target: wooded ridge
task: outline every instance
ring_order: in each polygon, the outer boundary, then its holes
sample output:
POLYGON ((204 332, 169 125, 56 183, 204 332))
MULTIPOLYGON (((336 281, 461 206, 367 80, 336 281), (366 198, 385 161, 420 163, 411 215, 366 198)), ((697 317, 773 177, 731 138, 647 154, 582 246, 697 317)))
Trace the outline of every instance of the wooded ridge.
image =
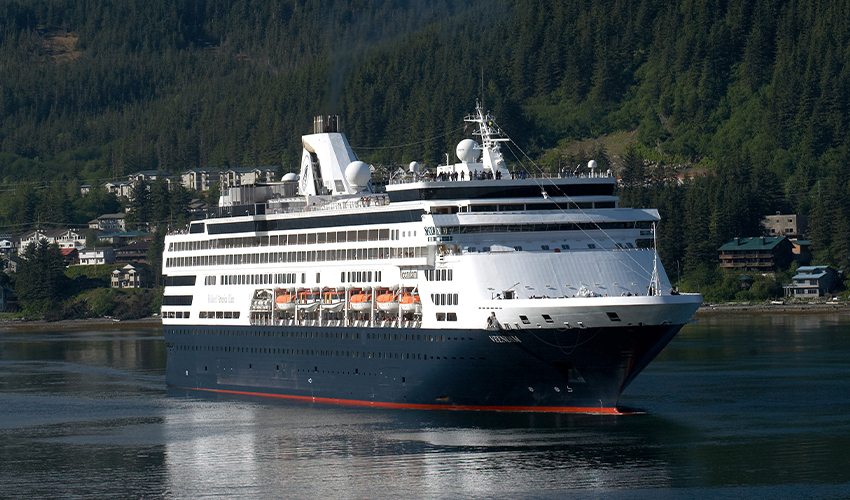
POLYGON ((282 165, 285 170, 297 168, 301 135, 308 132, 313 114, 339 114, 350 143, 367 163, 417 162, 433 167, 465 136, 462 119, 480 98, 515 142, 524 169, 554 169, 581 156, 569 152, 574 141, 627 131, 630 139, 622 151, 594 150, 599 162, 611 160, 624 180, 623 204, 658 207, 664 218, 659 243, 663 261, 692 273, 716 263, 716 249, 729 237, 758 235, 760 216, 778 211, 808 214, 816 260, 846 269, 850 263, 850 158, 848 152, 850 116, 850 0, 661 1, 569 0, 422 1, 374 0, 88 0, 11 0, 0 7, 0 227, 19 232, 39 221, 78 223, 96 211, 79 196, 78 184, 120 178, 137 170, 160 169, 175 173, 197 167, 282 165), (646 164, 685 164, 696 177, 680 186, 664 169, 646 168, 646 164))

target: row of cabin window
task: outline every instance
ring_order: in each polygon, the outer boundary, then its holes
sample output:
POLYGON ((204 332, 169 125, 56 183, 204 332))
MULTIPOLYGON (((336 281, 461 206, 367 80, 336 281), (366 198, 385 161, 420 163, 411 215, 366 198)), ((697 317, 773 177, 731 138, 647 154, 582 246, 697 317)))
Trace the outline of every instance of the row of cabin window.
POLYGON ((359 351, 321 350, 310 349, 276 348, 237 347, 229 346, 200 346, 178 345, 177 350, 200 351, 214 351, 248 353, 257 354, 274 354, 337 357, 364 358, 369 359, 394 359, 427 360, 429 355, 418 353, 391 353, 381 352, 359 351))
POLYGON ((563 231, 583 231, 629 229, 649 229, 653 226, 651 221, 627 221, 625 222, 599 222, 531 224, 471 225, 447 226, 438 226, 431 230, 426 227, 426 234, 439 236, 440 235, 495 233, 540 232, 563 231))
POLYGON ((458 293, 451 294, 441 293, 432 293, 431 298, 433 303, 438 306, 443 305, 458 305, 458 293))
POLYGON ((291 234, 287 235, 261 235, 245 237, 217 238, 169 243, 169 251, 186 251, 233 248, 248 248, 253 247, 335 243, 398 240, 402 237, 416 237, 416 231, 405 231, 385 229, 369 229, 365 230, 357 230, 291 234))
POLYGON ((234 311, 233 312, 227 311, 200 311, 199 314, 199 318, 220 319, 238 319, 240 316, 240 311, 234 311))
MULTIPOLYGON (((359 332, 276 331, 278 330, 255 331, 233 330, 215 330, 193 329, 191 330, 176 330, 170 333, 179 334, 198 335, 237 336, 268 337, 314 339, 346 339, 357 340, 361 338, 359 332)), ((452 337, 441 335, 384 333, 386 332, 375 333, 366 332, 366 340, 418 341, 431 342, 440 342, 451 341, 452 337)), ((234 312, 234 317, 238 317, 239 312, 234 312)), ((462 341, 468 338, 460 337, 462 341)), ((472 336, 467 340, 474 340, 472 336)), ((458 336, 453 338, 458 341, 458 336)))
POLYGON ((449 281, 453 280, 453 269, 431 269, 429 270, 425 270, 425 276, 427 281, 449 281))
MULTIPOLYGON (((277 273, 273 274, 230 275, 221 275, 221 285, 244 285, 283 284, 292 284, 296 283, 297 273, 277 273)), ((209 276, 213 279, 205 279, 205 283, 209 280, 211 285, 216 285, 216 276, 209 276)), ((306 283, 306 273, 301 273, 301 283, 306 283)), ((317 273, 317 282, 319 281, 320 273, 317 273)))
MULTIPOLYGON (((190 319, 190 311, 181 312, 183 311, 161 311, 161 317, 165 318, 190 319)), ((238 314, 238 312, 234 314, 238 314)))
POLYGON ((316 262, 362 260, 373 260, 395 258, 419 258, 427 255, 427 247, 386 247, 382 248, 368 248, 306 251, 216 255, 206 255, 179 257, 171 257, 166 260, 166 268, 177 267, 254 264, 316 262))
MULTIPOLYGON (((275 274, 228 275, 221 275, 221 285, 238 285, 293 284, 297 283, 298 273, 277 273, 275 274)), ((382 277, 382 271, 342 271, 340 275, 340 281, 343 283, 380 282, 382 277)), ((217 276, 209 276, 205 278, 205 285, 216 285, 217 276)), ((306 273, 300 273, 300 284, 306 283, 306 273)), ((321 273, 316 272, 316 283, 321 283, 321 273)))

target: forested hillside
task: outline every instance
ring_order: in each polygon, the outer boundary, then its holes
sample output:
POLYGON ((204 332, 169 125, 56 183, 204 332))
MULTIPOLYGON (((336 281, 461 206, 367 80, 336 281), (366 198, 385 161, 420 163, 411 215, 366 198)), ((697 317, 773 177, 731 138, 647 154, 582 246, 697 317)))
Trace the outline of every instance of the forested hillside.
POLYGON ((514 150, 527 169, 550 168, 576 157, 564 153, 573 141, 626 131, 633 142, 615 165, 625 178, 624 203, 658 207, 665 218, 658 243, 665 261, 690 273, 716 261, 716 249, 727 237, 755 235, 759 216, 783 209, 808 214, 818 262, 850 265, 850 134, 850 0, 665 1, 661 0, 468 0, 464 2, 376 0, 9 0, 0 6, 0 226, 16 231, 45 217, 37 202, 20 203, 22 190, 63 192, 65 203, 81 204, 70 185, 122 177, 136 170, 160 168, 176 173, 194 167, 273 165, 296 168, 301 134, 308 132, 313 114, 337 113, 355 150, 367 161, 381 163, 419 161, 434 166, 464 134, 462 118, 480 97, 517 144, 514 150), (696 180, 678 187, 664 168, 645 169, 643 160, 690 166, 696 180))

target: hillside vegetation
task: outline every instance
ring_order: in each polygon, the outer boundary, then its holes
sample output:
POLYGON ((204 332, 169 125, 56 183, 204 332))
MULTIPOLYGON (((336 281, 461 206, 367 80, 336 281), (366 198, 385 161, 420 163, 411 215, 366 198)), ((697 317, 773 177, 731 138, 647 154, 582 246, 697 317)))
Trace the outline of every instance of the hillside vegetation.
MULTIPOLYGON (((627 181, 622 194, 625 204, 659 207, 664 218, 659 244, 665 262, 691 273, 716 262, 716 249, 727 237, 758 235, 760 216, 780 210, 808 214, 817 260, 846 268, 850 261, 850 157, 848 147, 850 112, 850 0, 663 1, 659 0, 497 0, 493 1, 299 0, 9 0, 0 10, 0 225, 15 231, 37 221, 58 221, 58 202, 83 205, 73 188, 76 184, 120 177, 137 170, 158 168, 175 172, 197 167, 277 165, 296 169, 302 134, 308 132, 313 114, 338 113, 351 143, 364 160, 375 163, 420 161, 433 167, 465 134, 462 119, 481 98, 516 144, 510 152, 527 170, 556 168, 593 154, 602 165, 611 160, 627 181), (600 137, 629 138, 616 152, 575 150, 575 141, 600 137), (682 187, 669 179, 678 172, 669 165, 685 165, 699 176, 682 187), (54 194, 23 197, 27 192, 54 194)), ((79 206, 81 220, 89 207, 79 206)))

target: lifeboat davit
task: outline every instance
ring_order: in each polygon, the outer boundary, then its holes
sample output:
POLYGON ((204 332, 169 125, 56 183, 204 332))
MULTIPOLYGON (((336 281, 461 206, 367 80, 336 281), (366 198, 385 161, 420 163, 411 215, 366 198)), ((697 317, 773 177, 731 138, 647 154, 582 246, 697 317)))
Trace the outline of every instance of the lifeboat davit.
POLYGON ((358 291, 357 293, 352 294, 349 300, 349 305, 351 310, 358 311, 366 311, 370 309, 372 305, 371 301, 372 297, 370 293, 367 293, 362 291, 358 291))
POLYGON ((312 312, 317 310, 320 304, 319 295, 311 290, 303 290, 298 292, 297 306, 299 311, 308 312, 312 312))
POLYGON ((421 313, 421 303, 420 298, 418 294, 414 293, 405 292, 399 300, 400 306, 402 311, 406 313, 421 313))
POLYGON ((333 312, 338 312, 345 306, 344 293, 331 289, 327 289, 322 292, 322 302, 321 306, 324 311, 333 312))
POLYGON ((285 291, 282 293, 279 292, 275 299, 277 310, 290 311, 295 309, 295 304, 294 295, 287 291, 285 291))

